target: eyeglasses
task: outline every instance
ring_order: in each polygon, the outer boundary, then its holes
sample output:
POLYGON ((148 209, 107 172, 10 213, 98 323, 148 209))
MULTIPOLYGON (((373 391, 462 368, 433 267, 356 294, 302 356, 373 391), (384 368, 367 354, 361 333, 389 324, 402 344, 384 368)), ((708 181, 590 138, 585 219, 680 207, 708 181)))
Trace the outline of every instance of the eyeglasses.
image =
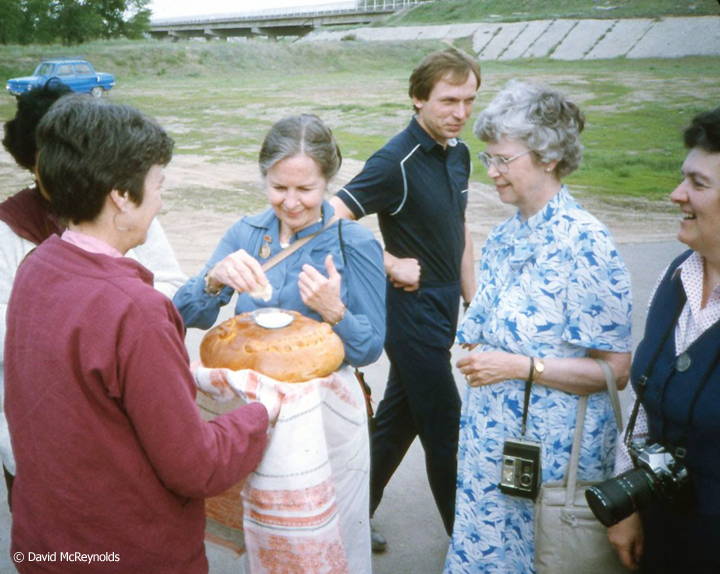
POLYGON ((491 156, 484 152, 479 152, 477 157, 481 160, 481 162, 486 169, 490 169, 490 165, 494 165, 498 172, 502 174, 508 173, 509 169, 509 163, 531 152, 533 150, 528 150, 518 154, 510 158, 505 158, 498 156, 491 156))

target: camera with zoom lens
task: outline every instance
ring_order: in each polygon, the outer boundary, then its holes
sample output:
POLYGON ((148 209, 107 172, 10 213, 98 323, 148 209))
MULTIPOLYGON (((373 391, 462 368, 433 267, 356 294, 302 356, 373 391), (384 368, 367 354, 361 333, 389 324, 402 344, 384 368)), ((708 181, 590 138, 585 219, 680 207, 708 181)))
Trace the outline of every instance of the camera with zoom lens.
POLYGON ((636 468, 587 489, 585 495, 590 508, 598 520, 606 527, 616 524, 647 505, 653 497, 659 499, 681 504, 692 501, 693 490, 687 468, 683 462, 669 450, 657 443, 647 444, 633 442, 628 449, 636 468))

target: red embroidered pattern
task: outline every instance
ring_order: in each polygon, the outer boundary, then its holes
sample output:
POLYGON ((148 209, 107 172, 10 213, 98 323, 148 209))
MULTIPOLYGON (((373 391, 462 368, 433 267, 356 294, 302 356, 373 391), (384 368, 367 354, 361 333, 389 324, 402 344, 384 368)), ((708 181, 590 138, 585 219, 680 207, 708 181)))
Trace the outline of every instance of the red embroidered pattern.
POLYGON ((313 574, 319 573, 338 574, 347 574, 349 570, 342 544, 336 540, 327 543, 316 539, 292 539, 270 535, 262 544, 262 548, 258 551, 257 556, 262 566, 270 574, 298 574, 302 573, 313 574))
POLYGON ((267 514, 262 514, 252 509, 247 512, 247 518, 261 526, 272 526, 288 528, 304 528, 321 526, 329 522, 337 513, 337 506, 334 502, 329 508, 322 512, 306 516, 287 516, 267 514))
POLYGON ((305 512, 325 506, 336 496, 333 481, 328 480, 307 489, 268 491, 248 487, 245 493, 246 497, 253 501, 254 506, 262 510, 274 509, 291 512, 305 512))

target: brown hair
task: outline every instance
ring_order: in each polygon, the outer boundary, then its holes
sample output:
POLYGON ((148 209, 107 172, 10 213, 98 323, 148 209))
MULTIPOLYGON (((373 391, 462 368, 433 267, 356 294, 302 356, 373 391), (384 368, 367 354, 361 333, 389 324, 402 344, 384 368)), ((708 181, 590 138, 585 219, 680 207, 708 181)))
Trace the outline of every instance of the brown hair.
POLYGON ((409 97, 423 101, 427 101, 435 85, 441 80, 445 80, 457 85, 465 83, 471 73, 476 77, 478 89, 481 83, 481 72, 479 64, 469 55, 454 48, 450 48, 434 52, 425 57, 412 72, 409 82, 409 97))
POLYGON ((684 133, 684 141, 685 145, 688 149, 699 148, 709 153, 716 153, 720 152, 720 107, 711 110, 697 114, 692 120, 691 125, 687 127, 684 133))
POLYGON ((142 204, 146 176, 154 165, 166 166, 171 161, 174 142, 155 120, 142 114, 133 107, 115 104, 83 94, 71 94, 63 97, 46 112, 37 129, 37 144, 40 151, 38 162, 40 179, 51 198, 54 212, 76 223, 95 220, 102 210, 107 197, 113 189, 127 194, 137 206, 142 204))

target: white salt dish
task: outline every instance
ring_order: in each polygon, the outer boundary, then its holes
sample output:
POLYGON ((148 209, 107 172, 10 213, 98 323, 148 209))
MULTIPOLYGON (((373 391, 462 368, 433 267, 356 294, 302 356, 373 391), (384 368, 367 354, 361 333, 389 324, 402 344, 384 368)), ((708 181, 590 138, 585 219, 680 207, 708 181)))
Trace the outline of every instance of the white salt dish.
POLYGON ((283 328, 292 323, 294 319, 293 315, 287 313, 280 309, 272 308, 254 310, 251 315, 254 321, 260 326, 267 329, 276 329, 283 328))

